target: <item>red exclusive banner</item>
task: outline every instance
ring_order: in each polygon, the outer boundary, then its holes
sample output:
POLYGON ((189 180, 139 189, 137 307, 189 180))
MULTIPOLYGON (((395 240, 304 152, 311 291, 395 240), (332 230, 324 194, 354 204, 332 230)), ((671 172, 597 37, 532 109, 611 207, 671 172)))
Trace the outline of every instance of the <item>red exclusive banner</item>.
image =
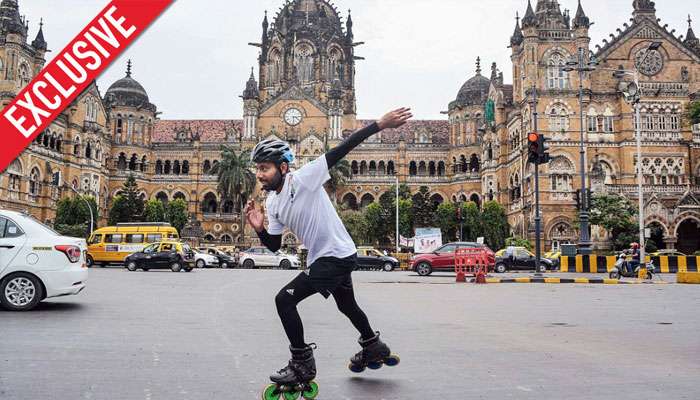
POLYGON ((50 123, 110 65, 174 0, 113 0, 20 92, 14 100, 3 109, 0 119, 0 139, 4 144, 0 154, 0 171, 4 170, 50 123))

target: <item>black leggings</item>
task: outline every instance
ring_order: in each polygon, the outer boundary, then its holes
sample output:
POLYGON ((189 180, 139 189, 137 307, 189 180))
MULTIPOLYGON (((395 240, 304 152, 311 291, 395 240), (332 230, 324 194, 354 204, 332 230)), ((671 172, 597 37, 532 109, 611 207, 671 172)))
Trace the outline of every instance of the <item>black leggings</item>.
MULTIPOLYGON (((297 310, 297 304, 312 295, 319 292, 312 285, 308 273, 302 272, 288 284, 280 290, 275 299, 278 312, 285 331, 292 347, 297 348, 305 348, 303 325, 297 310)), ((352 281, 349 273, 346 280, 330 292, 335 299, 338 309, 347 316, 355 327, 360 333, 363 339, 368 339, 374 336, 374 332, 370 326, 367 316, 360 308, 355 299, 352 281)))

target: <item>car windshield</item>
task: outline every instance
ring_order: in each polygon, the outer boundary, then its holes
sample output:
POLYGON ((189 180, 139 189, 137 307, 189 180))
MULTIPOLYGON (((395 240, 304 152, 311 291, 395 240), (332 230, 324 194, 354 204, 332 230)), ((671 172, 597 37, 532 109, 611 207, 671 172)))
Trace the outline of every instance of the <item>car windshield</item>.
POLYGON ((145 253, 151 253, 155 251, 159 244, 157 243, 153 244, 152 244, 144 248, 143 251, 145 253))

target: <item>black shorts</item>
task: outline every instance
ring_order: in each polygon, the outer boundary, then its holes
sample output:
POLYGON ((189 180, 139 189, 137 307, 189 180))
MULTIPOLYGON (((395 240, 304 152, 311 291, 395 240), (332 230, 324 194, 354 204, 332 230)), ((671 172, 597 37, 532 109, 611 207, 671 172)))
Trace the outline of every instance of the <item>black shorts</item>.
POLYGON ((309 276, 312 287, 327 299, 333 291, 340 286, 345 286, 352 288, 351 274, 356 267, 358 255, 354 254, 346 258, 328 257, 321 257, 314 261, 310 266, 307 272, 309 276))

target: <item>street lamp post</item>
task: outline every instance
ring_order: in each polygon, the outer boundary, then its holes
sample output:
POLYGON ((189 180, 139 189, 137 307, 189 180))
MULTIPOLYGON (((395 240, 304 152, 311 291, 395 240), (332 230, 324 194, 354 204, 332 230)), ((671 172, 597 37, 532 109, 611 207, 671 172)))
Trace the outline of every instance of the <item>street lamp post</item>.
POLYGON ((396 215, 396 219, 395 223, 396 227, 396 254, 400 253, 400 244, 399 221, 399 177, 397 173, 395 177, 396 178, 395 199, 396 215))
POLYGON ((82 197, 78 191, 71 185, 67 185, 75 194, 85 202, 88 207, 88 209, 90 213, 90 235, 93 231, 93 212, 90 203, 82 197))
POLYGON ((578 95, 579 99, 580 135, 579 151, 580 155, 581 201, 580 213, 579 211, 580 229, 579 254, 591 254, 591 244, 589 230, 589 214, 588 193, 586 187, 586 162, 585 149, 583 101, 584 93, 583 82, 586 73, 594 71, 597 63, 593 60, 586 61, 585 49, 579 46, 577 58, 572 57, 561 70, 567 72, 577 71, 579 76, 579 91, 578 95))

